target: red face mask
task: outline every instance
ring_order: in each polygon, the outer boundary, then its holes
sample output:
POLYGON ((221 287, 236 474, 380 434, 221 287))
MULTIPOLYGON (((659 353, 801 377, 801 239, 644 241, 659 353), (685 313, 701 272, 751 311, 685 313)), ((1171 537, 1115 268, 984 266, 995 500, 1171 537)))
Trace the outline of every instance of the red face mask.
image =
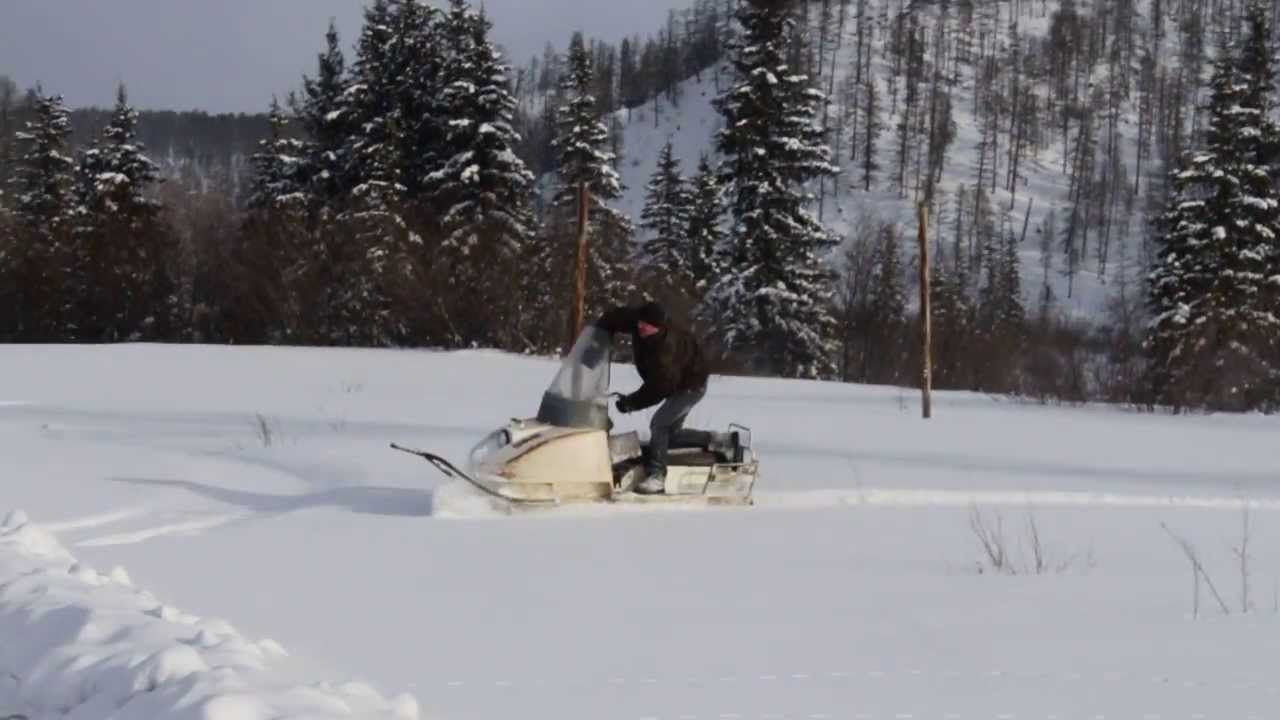
POLYGON ((647 338, 657 334, 660 332, 660 328, 656 326, 640 320, 637 325, 638 333, 642 338, 647 338))

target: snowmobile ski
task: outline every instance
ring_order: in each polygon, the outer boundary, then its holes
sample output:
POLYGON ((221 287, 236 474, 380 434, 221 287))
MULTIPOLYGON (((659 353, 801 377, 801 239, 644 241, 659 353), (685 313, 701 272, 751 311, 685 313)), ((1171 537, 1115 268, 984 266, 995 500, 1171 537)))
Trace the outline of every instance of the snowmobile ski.
POLYGON ((510 504, 519 505, 554 505, 559 503, 555 498, 513 498, 489 487, 456 466, 447 459, 433 453, 404 447, 392 442, 389 446, 395 450, 423 458, 448 478, 462 479, 487 495, 510 504))

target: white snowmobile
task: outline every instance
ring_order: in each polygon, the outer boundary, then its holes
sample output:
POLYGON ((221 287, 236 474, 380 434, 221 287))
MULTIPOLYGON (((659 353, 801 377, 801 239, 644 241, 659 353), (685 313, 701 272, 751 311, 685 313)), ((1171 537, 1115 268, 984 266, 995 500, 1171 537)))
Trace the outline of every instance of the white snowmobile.
POLYGON ((644 462, 648 447, 634 431, 610 435, 613 426, 608 411, 610 373, 611 337, 604 331, 591 325, 582 332, 544 396, 536 418, 512 419, 507 425, 491 433, 472 449, 466 472, 439 455, 391 444, 394 449, 422 457, 447 476, 468 482, 486 494, 515 507, 552 506, 569 503, 662 503, 682 505, 750 505, 759 470, 748 428, 733 423, 725 433, 683 433, 687 436, 711 437, 709 442, 691 445, 676 433, 671 442, 663 494, 639 494, 632 491, 633 485, 645 476, 644 462))

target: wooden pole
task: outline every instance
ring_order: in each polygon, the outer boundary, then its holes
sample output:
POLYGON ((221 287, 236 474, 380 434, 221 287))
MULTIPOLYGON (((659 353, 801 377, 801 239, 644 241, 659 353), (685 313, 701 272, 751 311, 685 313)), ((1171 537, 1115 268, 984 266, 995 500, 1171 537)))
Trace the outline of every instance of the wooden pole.
POLYGON ((587 182, 580 182, 578 189, 578 200, 576 274, 573 303, 571 313, 571 333, 565 351, 571 348, 582 331, 584 325, 585 303, 588 261, 588 227, 590 194, 587 182))
POLYGON ((922 352, 922 372, 921 379, 922 401, 922 415, 925 420, 931 418, 931 379, 932 372, 930 285, 930 258, 927 229, 928 217, 927 206, 922 202, 918 207, 918 232, 920 267, 920 308, 922 352))

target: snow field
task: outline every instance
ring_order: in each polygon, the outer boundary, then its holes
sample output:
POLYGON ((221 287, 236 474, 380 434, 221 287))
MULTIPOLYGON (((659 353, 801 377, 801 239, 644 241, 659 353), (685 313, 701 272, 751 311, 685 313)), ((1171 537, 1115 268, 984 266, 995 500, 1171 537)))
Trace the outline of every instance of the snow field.
POLYGON ((77 562, 50 532, 31 523, 22 511, 11 511, 0 523, 0 686, 0 717, 137 720, 159 717, 198 720, 250 720, 270 718, 387 718, 417 720, 417 702, 407 694, 388 700, 363 683, 299 685, 290 682, 274 668, 287 652, 273 640, 248 641, 224 620, 197 618, 158 601, 150 593, 136 589, 127 573, 118 566, 105 575, 77 562))
MULTIPOLYGON (((26 508, 62 548, 99 567, 127 566, 132 579, 176 606, 217 612, 249 636, 275 638, 291 655, 278 658, 263 647, 265 670, 241 673, 269 699, 313 688, 304 678, 343 678, 353 672, 382 688, 413 693, 422 717, 709 720, 997 718, 1240 720, 1274 717, 1280 556, 1280 455, 1274 452, 1275 419, 1255 416, 1163 416, 1099 407, 1044 407, 964 393, 937 393, 934 420, 921 422, 916 394, 896 388, 717 377, 688 424, 715 429, 736 421, 751 427, 763 467, 756 508, 695 511, 583 510, 503 516, 469 490, 438 477, 423 461, 389 450, 392 441, 436 451, 461 462, 472 444, 511 417, 533 413, 556 363, 499 354, 252 348, 119 346, 0 349, 0 451, 4 506, 26 508), (1189 563, 1161 523, 1192 543, 1230 612, 1224 614, 1204 583, 1195 619, 1189 563), (994 571, 970 525, 975 505, 988 528, 1002 528, 1014 575, 994 571), (1250 612, 1242 615, 1238 547, 1244 507, 1250 512, 1250 612), (1034 516, 1046 572, 1036 575, 1028 522, 1034 516)), ((122 599, 131 622, 157 623, 168 646, 199 631, 142 614, 160 603, 113 584, 88 591, 122 599)), ((22 712, 40 720, 49 703, 5 688, 0 713, 22 712)), ((63 559, 40 582, 82 588, 63 559)), ((647 429, 648 412, 614 418, 622 429, 647 429)), ((613 388, 633 389, 634 370, 617 365, 613 388)), ((84 637, 85 655, 104 656, 116 646, 84 637)), ((22 554, 22 568, 50 569, 22 554)), ((394 713, 391 699, 366 711, 394 713)))

